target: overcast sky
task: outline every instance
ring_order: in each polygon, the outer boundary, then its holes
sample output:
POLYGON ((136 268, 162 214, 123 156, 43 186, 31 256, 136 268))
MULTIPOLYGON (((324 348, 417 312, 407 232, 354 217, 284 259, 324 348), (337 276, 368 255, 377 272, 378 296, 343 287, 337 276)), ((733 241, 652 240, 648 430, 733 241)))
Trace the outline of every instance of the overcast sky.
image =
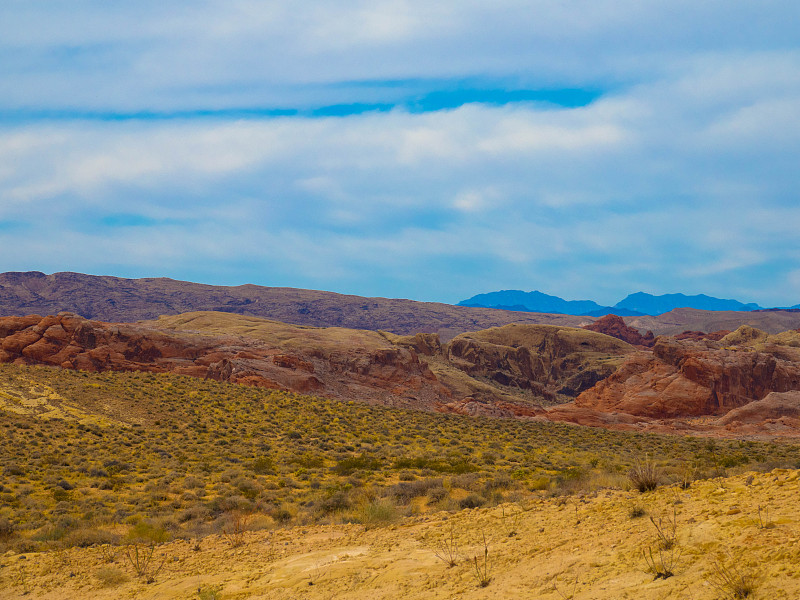
POLYGON ((481 292, 517 288, 612 304, 631 292, 707 294, 770 306, 800 304, 800 4, 795 0, 738 1, 626 0, 254 1, 140 0, 136 2, 3 0, 0 15, 0 271, 73 271, 129 277, 165 276, 207 283, 303 287, 364 295, 456 302, 481 292))

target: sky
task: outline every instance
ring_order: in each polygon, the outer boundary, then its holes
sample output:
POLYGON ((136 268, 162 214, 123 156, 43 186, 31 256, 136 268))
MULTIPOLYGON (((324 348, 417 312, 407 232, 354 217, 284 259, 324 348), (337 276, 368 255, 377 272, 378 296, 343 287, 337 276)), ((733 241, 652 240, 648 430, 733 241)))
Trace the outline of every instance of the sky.
POLYGON ((0 9, 0 271, 69 271, 126 277, 164 277, 223 285, 250 283, 454 303, 482 292, 512 288, 613 304, 632 292, 706 294, 776 307, 800 304, 800 5, 794 0, 741 1, 627 0, 359 1, 141 0, 129 3, 86 0, 3 0, 0 9))

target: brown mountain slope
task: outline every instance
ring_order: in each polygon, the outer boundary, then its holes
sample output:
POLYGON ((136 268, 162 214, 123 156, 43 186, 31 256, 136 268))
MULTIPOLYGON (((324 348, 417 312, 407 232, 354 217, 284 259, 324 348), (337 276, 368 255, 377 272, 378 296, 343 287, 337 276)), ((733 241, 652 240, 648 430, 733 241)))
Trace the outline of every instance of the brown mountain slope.
POLYGON ((799 328, 800 324, 800 313, 789 311, 746 312, 728 311, 711 311, 686 308, 679 308, 657 316, 625 317, 624 321, 641 332, 652 331, 656 336, 663 335, 676 335, 688 330, 707 332, 714 332, 722 330, 732 331, 743 325, 748 325, 772 334, 799 328))
POLYGON ((48 275, 38 272, 0 273, 0 316, 21 316, 29 314, 57 314, 63 311, 73 312, 86 318, 114 322, 129 322, 194 311, 216 311, 274 319, 286 323, 324 327, 345 327, 355 329, 384 330, 403 335, 425 332, 439 333, 445 341, 462 332, 498 326, 513 322, 535 324, 544 323, 577 327, 591 322, 594 318, 565 315, 550 315, 457 306, 400 299, 370 298, 320 291, 247 285, 230 287, 199 284, 163 278, 130 279, 65 272, 48 275))

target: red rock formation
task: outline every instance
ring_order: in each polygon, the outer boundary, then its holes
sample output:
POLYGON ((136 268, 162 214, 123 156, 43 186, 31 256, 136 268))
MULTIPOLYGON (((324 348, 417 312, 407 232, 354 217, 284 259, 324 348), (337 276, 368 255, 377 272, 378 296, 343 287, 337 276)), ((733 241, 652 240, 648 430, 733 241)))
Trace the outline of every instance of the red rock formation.
POLYGON ((622 412, 632 415, 661 419, 705 415, 719 415, 762 398, 772 391, 800 390, 800 351, 784 347, 773 353, 745 347, 740 349, 724 348, 718 343, 710 341, 677 340, 663 337, 658 339, 651 356, 640 354, 629 358, 613 375, 580 395, 576 400, 576 406, 608 412, 622 412))
POLYGON ((732 410, 718 420, 718 425, 749 424, 761 424, 767 421, 777 421, 783 419, 793 419, 796 424, 800 424, 800 391, 792 391, 790 392, 772 392, 762 399, 732 410))
POLYGON ((346 352, 325 351, 315 347, 287 349, 251 338, 166 331, 139 324, 114 324, 87 320, 69 313, 62 313, 57 316, 0 317, 0 361, 21 364, 42 364, 89 371, 128 370, 167 372, 305 393, 314 392, 329 396, 395 405, 432 409, 437 403, 450 401, 450 395, 412 349, 387 345, 384 349, 349 347, 346 352))
POLYGON ((652 331, 648 331, 644 336, 636 329, 627 325, 621 317, 613 314, 609 314, 600 318, 594 322, 583 327, 584 329, 608 335, 624 341, 632 345, 644 348, 652 347, 655 343, 655 339, 652 331))

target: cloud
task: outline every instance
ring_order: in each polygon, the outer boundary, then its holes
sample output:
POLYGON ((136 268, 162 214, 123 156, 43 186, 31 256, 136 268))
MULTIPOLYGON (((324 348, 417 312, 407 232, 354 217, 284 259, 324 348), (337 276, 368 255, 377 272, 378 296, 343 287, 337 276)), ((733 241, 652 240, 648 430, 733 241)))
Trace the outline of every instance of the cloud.
POLYGON ((800 144, 800 54, 793 25, 800 16, 796 3, 595 2, 368 2, 146 2, 120 6, 86 0, 78 3, 7 3, 0 8, 0 243, 15 251, 0 254, 0 270, 75 270, 133 276, 162 275, 221 283, 260 283, 454 302, 482 291, 517 287, 613 303, 631 291, 705 293, 768 304, 797 304, 796 272, 800 258, 797 156, 800 144))

